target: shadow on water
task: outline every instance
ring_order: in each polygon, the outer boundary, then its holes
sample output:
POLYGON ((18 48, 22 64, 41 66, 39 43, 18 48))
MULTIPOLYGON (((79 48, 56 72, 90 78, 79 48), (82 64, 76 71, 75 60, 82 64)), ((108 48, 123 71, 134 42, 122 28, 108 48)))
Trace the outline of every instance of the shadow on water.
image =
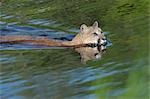
POLYGON ((108 47, 106 53, 102 53, 96 48, 81 48, 77 49, 59 48, 47 48, 26 45, 1 45, 0 58, 0 66, 1 70, 0 75, 0 94, 2 98, 11 99, 48 99, 148 99, 148 52, 148 28, 147 1, 123 0, 108 0, 110 1, 102 0, 71 0, 66 2, 66 0, 57 0, 53 1, 43 0, 9 0, 3 3, 0 26, 1 31, 1 35, 35 35, 64 40, 71 40, 74 34, 67 34, 70 33, 78 32, 77 26, 83 23, 89 24, 96 20, 98 20, 102 25, 102 29, 110 32, 106 32, 109 39, 113 42, 113 46, 108 47), (80 54, 82 61, 88 61, 84 65, 80 59, 80 54), (94 60, 97 58, 101 58, 102 59, 94 60))

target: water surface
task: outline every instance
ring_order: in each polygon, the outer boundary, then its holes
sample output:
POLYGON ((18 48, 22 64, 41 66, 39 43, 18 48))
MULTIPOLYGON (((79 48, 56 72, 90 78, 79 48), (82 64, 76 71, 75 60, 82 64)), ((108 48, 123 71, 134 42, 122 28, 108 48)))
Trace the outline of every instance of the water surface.
POLYGON ((103 54, 101 59, 97 60, 90 60, 85 63, 87 64, 81 62, 80 55, 74 49, 62 48, 46 48, 26 45, 6 45, 1 47, 0 55, 0 66, 1 70, 0 75, 0 94, 2 99, 148 99, 148 62, 148 20, 146 0, 140 1, 129 0, 120 1, 110 0, 106 2, 106 0, 80 0, 82 1, 75 0, 66 2, 66 0, 55 0, 55 2, 46 0, 9 0, 3 3, 0 26, 1 31, 1 35, 37 35, 46 36, 50 38, 59 38, 66 37, 71 39, 75 33, 79 31, 80 24, 85 23, 89 25, 98 19, 102 29, 106 32, 106 37, 112 41, 113 45, 108 47, 106 52, 103 54), (17 13, 13 12, 14 8, 17 13))

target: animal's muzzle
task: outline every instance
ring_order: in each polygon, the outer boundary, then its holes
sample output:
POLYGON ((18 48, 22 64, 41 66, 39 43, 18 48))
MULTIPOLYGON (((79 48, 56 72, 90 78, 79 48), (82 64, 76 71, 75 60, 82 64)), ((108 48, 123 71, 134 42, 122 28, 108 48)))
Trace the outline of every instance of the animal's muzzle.
POLYGON ((86 45, 93 48, 95 47, 104 46, 106 46, 108 44, 107 39, 103 39, 105 38, 101 39, 98 39, 97 43, 90 43, 86 45))
POLYGON ((100 46, 106 46, 108 42, 107 43, 107 39, 104 38, 100 39, 99 37, 97 44, 100 46))

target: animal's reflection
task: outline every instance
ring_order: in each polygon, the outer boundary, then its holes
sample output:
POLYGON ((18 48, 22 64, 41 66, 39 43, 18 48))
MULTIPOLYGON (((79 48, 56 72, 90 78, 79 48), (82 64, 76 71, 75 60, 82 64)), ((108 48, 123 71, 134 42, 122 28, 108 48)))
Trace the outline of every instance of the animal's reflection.
POLYGON ((100 60, 102 56, 102 54, 104 54, 106 50, 106 46, 98 46, 94 47, 85 47, 75 48, 76 51, 80 54, 81 58, 81 62, 84 63, 85 63, 89 60, 100 60))

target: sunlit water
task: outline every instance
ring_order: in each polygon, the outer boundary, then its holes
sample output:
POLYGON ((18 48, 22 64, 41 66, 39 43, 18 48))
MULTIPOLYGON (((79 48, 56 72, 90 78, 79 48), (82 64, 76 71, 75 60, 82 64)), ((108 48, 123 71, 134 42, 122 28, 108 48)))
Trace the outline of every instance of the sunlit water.
MULTIPOLYGON (((24 45, 20 44, 10 45, 0 45, 0 69, 1 67, 0 76, 0 95, 2 99, 128 99, 126 98, 115 98, 117 97, 132 93, 138 94, 138 90, 143 95, 137 96, 141 99, 143 98, 139 96, 145 95, 145 91, 141 91, 142 89, 146 89, 147 87, 144 81, 146 80, 145 72, 147 64, 147 51, 143 50, 143 46, 146 45, 144 41, 146 36, 142 34, 138 34, 138 28, 132 29, 132 25, 128 24, 127 26, 122 29, 122 27, 114 28, 121 31, 114 33, 110 31, 105 33, 107 37, 112 41, 113 45, 111 43, 110 45, 100 59, 94 60, 90 60, 85 63, 82 62, 80 54, 73 49, 65 48, 61 48, 38 46, 24 45)), ((20 22, 16 22, 10 23, 0 22, 0 29, 1 35, 22 35, 41 36, 45 36, 51 39, 71 40, 75 36, 65 32, 61 32, 56 30, 50 29, 37 28, 29 26, 22 26, 17 24, 20 22)), ((43 19, 35 19, 33 20, 29 20, 28 23, 30 25, 40 25, 47 26, 51 25, 56 26, 62 25, 55 22, 43 19)), ((0 15, 5 19, 9 19, 15 16, 9 15, 0 15)), ((72 31, 78 32, 78 29, 69 29, 72 31)), ((146 21, 142 18, 143 19, 140 25, 146 21)), ((146 28, 142 27, 143 31, 146 28)))

